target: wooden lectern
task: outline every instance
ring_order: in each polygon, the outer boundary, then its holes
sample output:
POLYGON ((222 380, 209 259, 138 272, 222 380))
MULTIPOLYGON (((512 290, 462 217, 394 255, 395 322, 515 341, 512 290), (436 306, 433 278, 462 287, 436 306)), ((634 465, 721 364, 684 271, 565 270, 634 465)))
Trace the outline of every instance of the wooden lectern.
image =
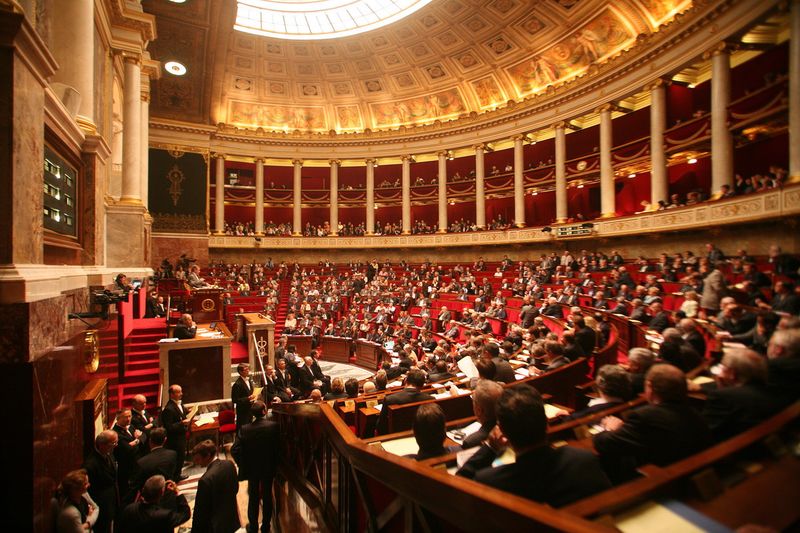
POLYGON ((189 309, 186 311, 192 314, 194 320, 199 323, 204 322, 223 321, 222 289, 212 288, 214 289, 197 289, 192 291, 189 301, 189 309))

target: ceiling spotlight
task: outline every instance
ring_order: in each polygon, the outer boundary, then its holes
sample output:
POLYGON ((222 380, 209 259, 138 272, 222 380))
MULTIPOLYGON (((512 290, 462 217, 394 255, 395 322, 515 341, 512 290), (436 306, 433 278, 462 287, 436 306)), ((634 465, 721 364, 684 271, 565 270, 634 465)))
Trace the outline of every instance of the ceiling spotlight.
POLYGON ((696 85, 694 83, 690 83, 686 86, 690 89, 694 89, 696 85))
POLYGON ((167 72, 173 75, 178 76, 183 76, 187 71, 186 67, 182 64, 176 61, 170 61, 165 63, 164 67, 167 72))
POLYGON ((695 158, 691 158, 687 161, 689 165, 690 164, 695 164, 697 163, 697 159, 695 158))
POLYGON ((584 188, 584 184, 581 184, 577 185, 577 188, 580 189, 584 188))
POLYGON ((628 178, 634 178, 636 177, 636 173, 630 173, 628 176, 628 178))
POLYGON ((169 0, 170 2, 178 4, 181 4, 186 2, 186 0, 169 0))

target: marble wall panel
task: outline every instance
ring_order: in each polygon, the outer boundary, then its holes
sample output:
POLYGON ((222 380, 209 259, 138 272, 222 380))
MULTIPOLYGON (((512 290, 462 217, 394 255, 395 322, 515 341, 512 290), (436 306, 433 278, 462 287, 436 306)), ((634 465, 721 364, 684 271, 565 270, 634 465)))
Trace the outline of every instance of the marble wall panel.
POLYGON ((168 258, 174 266, 177 260, 183 253, 188 257, 196 259, 199 265, 207 265, 209 261, 209 254, 208 241, 207 237, 197 238, 193 236, 165 235, 153 234, 150 241, 152 250, 151 255, 152 260, 151 267, 154 269, 158 267, 164 258, 168 258))

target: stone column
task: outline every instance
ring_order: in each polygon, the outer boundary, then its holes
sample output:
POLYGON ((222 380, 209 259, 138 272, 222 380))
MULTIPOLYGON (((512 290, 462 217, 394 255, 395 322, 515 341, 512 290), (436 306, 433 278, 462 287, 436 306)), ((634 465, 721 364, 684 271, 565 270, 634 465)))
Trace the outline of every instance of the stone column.
POLYGON ((651 204, 657 205, 659 201, 667 201, 669 196, 667 167, 664 143, 664 132, 666 128, 666 83, 662 78, 652 83, 649 87, 651 97, 650 118, 651 183, 651 204))
POLYGON ((438 220, 438 233, 446 233, 448 229, 447 198, 447 151, 438 152, 438 220))
POLYGON ((141 110, 141 59, 137 56, 127 55, 123 58, 124 64, 123 129, 123 154, 122 187, 121 202, 135 204, 141 204, 141 110))
POLYGON ((224 189, 225 179, 225 155, 217 153, 216 158, 215 185, 215 233, 219 235, 224 234, 224 201, 225 193, 224 189))
POLYGON ((330 214, 329 214, 331 230, 331 235, 334 236, 338 235, 338 191, 339 187, 338 182, 338 172, 340 161, 338 160, 329 160, 330 168, 330 214))
POLYGON ((141 152, 140 161, 140 168, 141 200, 146 209, 149 203, 149 110, 150 92, 148 83, 146 89, 144 86, 141 92, 141 125, 140 129, 141 135, 140 148, 141 152))
POLYGON ((613 105, 609 104, 605 104, 599 108, 600 118, 600 176, 601 198, 601 215, 603 218, 615 216, 615 191, 614 172, 612 158, 612 149, 613 145, 612 132, 612 118, 611 113, 613 105))
POLYGON ((374 194, 375 182, 374 169, 376 161, 375 159, 366 159, 366 211, 365 216, 366 223, 365 233, 368 235, 374 235, 375 217, 375 192, 374 194))
POLYGON ((301 206, 302 200, 302 193, 301 182, 302 168, 303 160, 292 160, 293 168, 293 234, 296 236, 301 236, 303 232, 302 223, 302 210, 301 206))
POLYGON ((568 215, 567 188, 566 175, 566 163, 565 122, 559 122, 553 126, 555 130, 555 164, 556 208, 556 222, 561 223, 566 222, 568 215))
POLYGON ((96 130, 94 118, 94 93, 95 89, 94 70, 94 0, 48 1, 48 8, 52 9, 50 26, 51 40, 48 44, 59 66, 53 78, 54 90, 71 111, 70 99, 79 99, 76 120, 85 129, 92 131, 96 130), (79 94, 74 95, 73 90, 79 94))
POLYGON ((789 182, 800 182, 800 0, 792 0, 790 9, 789 78, 789 182))
POLYGON ((484 158, 484 144, 475 145, 475 167, 476 211, 476 225, 478 229, 485 229, 486 225, 485 218, 485 186, 484 181, 485 177, 484 158))
POLYGON ((521 228, 525 226, 525 209, 524 186, 524 177, 523 173, 524 169, 523 136, 519 134, 513 138, 514 142, 514 224, 517 228, 521 228))
POLYGON ((733 137, 728 125, 728 107, 730 103, 730 77, 731 73, 730 60, 730 50, 725 43, 721 43, 709 53, 712 62, 711 95, 711 130, 712 185, 711 189, 712 196, 718 195, 723 185, 733 185, 733 137))
POLYGON ((255 229, 256 235, 264 235, 264 158, 257 158, 255 161, 256 165, 255 184, 255 229))
POLYGON ((411 155, 406 155, 402 157, 402 179, 401 183, 402 189, 402 232, 405 236, 411 233, 411 212, 410 189, 411 178, 410 177, 410 171, 411 155))

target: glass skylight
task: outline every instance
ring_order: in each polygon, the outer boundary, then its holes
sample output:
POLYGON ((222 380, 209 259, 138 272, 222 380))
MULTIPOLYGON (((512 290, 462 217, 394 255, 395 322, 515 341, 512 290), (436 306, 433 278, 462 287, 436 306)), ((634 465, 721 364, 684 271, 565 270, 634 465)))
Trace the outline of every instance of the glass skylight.
POLYGON ((238 10, 234 28, 239 31, 283 39, 305 40, 334 38, 357 34, 382 27, 407 16, 428 4, 432 0, 238 0, 238 10))

